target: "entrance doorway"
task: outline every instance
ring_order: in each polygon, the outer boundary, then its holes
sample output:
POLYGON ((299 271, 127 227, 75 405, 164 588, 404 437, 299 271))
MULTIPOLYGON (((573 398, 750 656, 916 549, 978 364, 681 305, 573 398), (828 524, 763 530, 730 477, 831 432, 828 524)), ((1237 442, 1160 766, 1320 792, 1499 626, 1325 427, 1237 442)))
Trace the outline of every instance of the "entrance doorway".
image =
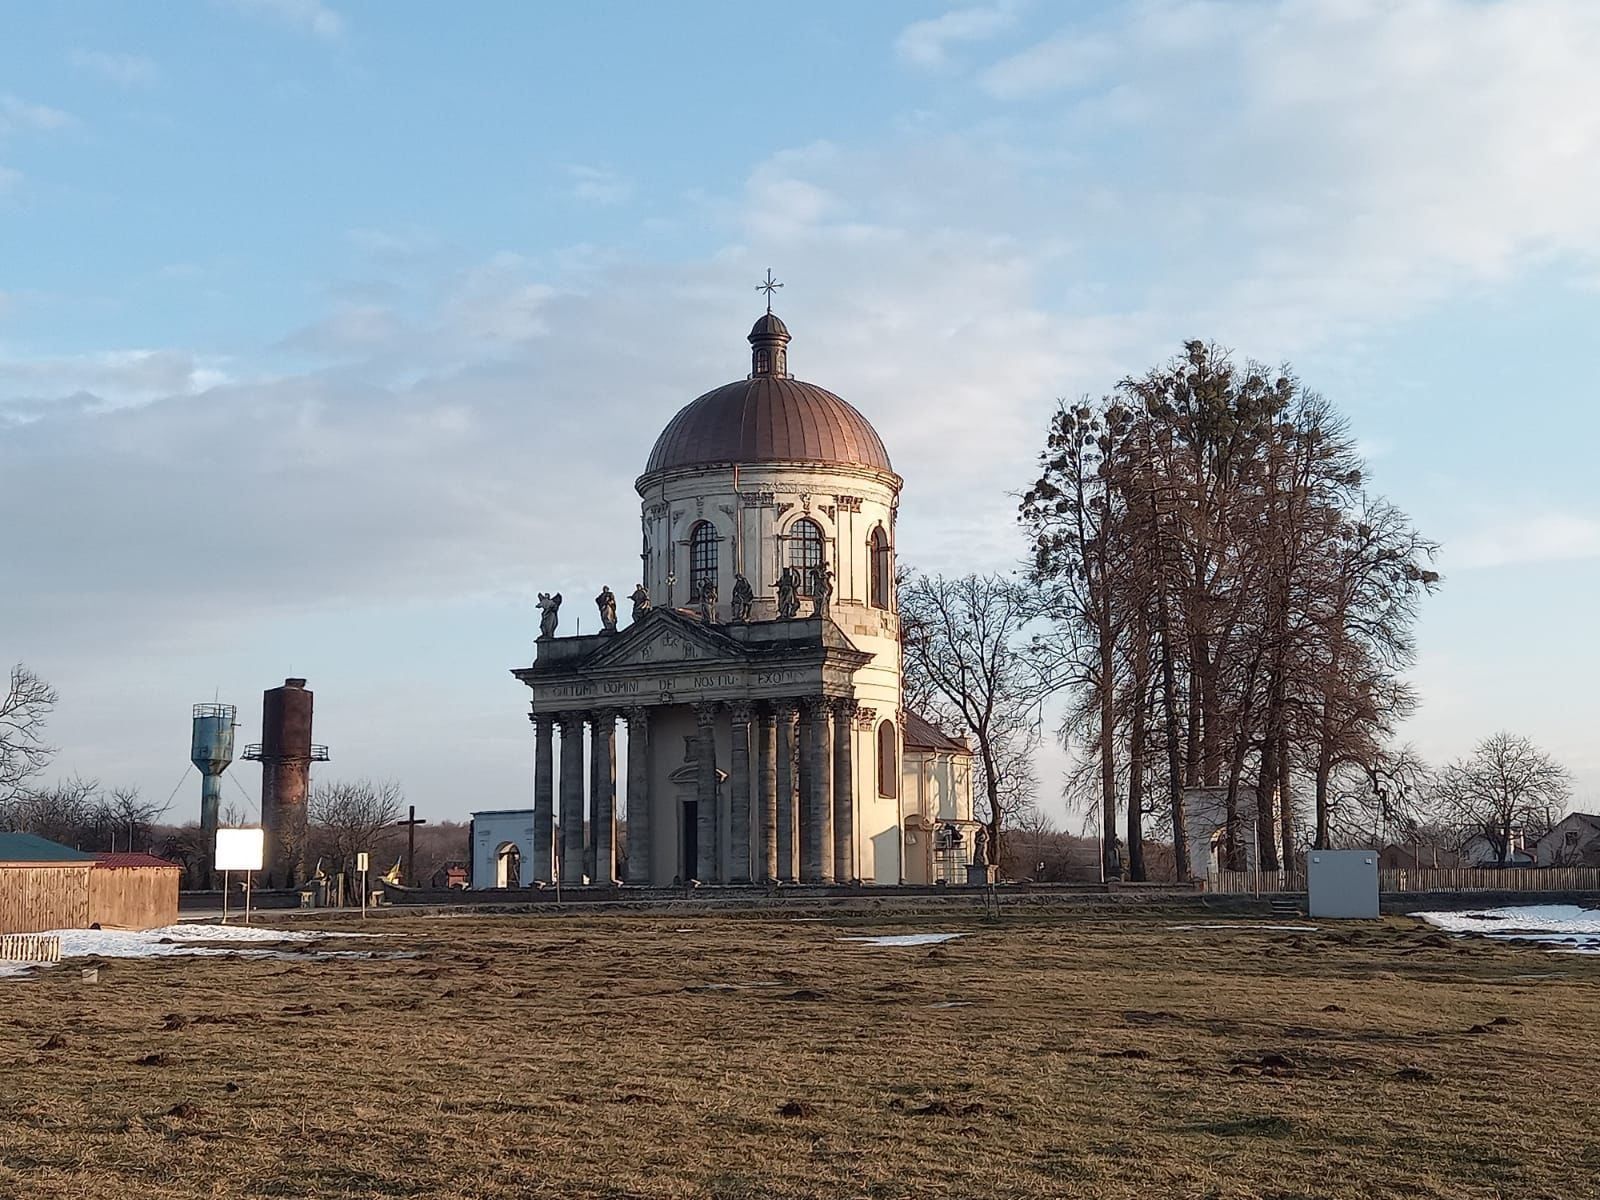
POLYGON ((685 799, 680 804, 680 861, 681 865, 680 878, 684 883, 697 878, 698 820, 698 801, 694 799, 685 799))
POLYGON ((496 851, 496 886, 500 888, 519 888, 521 884, 521 851, 514 842, 505 842, 496 851))

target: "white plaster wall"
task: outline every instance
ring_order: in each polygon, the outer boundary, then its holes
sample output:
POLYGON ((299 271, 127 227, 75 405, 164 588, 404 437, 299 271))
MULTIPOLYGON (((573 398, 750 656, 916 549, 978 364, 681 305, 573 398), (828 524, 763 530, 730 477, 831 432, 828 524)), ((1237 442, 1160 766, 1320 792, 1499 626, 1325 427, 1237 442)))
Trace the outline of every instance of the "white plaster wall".
POLYGON ((534 811, 530 808, 525 810, 500 810, 473 814, 472 887, 475 891, 497 887, 497 857, 499 848, 507 842, 515 843, 522 854, 521 884, 528 887, 537 874, 534 861, 534 811))

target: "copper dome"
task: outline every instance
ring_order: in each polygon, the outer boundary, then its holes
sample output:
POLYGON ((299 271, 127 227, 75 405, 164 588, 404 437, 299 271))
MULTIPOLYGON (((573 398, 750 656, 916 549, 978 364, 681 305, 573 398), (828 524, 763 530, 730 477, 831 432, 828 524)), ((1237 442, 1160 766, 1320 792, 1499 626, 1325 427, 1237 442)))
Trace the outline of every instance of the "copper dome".
POLYGON ((753 373, 748 379, 726 384, 693 400, 670 421, 657 440, 645 468, 645 474, 687 467, 782 462, 823 463, 894 472, 883 443, 868 421, 844 399, 816 385, 794 379, 787 374, 784 346, 791 339, 787 329, 774 314, 759 319, 749 336, 753 349, 753 373))

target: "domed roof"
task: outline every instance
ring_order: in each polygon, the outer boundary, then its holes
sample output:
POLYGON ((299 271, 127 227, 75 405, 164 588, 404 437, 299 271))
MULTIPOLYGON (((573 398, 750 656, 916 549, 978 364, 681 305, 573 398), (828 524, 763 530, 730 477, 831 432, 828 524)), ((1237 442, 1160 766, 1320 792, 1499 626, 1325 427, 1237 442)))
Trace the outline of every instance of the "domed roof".
POLYGON ((782 320, 768 311, 752 328, 753 370, 749 378, 711 390, 688 404, 670 421, 657 440, 645 468, 645 474, 697 466, 789 462, 853 466, 893 473, 893 469, 881 439, 865 417, 842 398, 816 385, 791 378, 786 371, 786 344, 791 338, 782 320))

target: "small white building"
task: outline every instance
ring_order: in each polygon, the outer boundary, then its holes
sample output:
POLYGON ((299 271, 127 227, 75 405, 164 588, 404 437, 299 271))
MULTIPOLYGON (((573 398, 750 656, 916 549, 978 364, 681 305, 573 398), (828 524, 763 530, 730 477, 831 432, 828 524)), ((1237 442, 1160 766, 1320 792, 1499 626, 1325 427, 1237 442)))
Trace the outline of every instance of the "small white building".
POLYGON ((531 885, 534 877, 529 865, 534 862, 534 813, 532 809, 492 810, 472 813, 470 828, 471 863, 471 885, 472 889, 513 888, 531 885))
POLYGON ((907 710, 903 724, 902 806, 904 837, 904 882, 911 884, 964 884, 980 823, 974 817, 973 753, 965 740, 949 736, 916 713, 907 710))

